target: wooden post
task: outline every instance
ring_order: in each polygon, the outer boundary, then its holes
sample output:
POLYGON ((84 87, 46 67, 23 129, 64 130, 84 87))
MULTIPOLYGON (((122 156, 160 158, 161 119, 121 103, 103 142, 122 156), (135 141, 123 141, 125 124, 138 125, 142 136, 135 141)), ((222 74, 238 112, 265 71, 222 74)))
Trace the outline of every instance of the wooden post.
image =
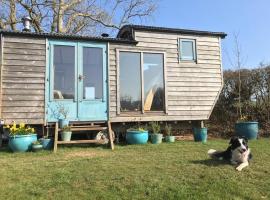
POLYGON ((54 152, 55 154, 57 150, 58 136, 58 122, 55 123, 55 128, 54 141, 54 152))
POLYGON ((108 128, 109 138, 111 149, 114 150, 114 146, 112 134, 111 123, 112 122, 108 121, 108 128))

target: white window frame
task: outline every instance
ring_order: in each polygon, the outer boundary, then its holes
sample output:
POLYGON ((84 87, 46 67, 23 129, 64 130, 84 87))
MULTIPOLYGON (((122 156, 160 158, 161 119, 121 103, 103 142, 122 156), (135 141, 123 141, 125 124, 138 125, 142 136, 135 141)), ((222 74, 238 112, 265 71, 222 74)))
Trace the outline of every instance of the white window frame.
POLYGON ((178 47, 179 55, 179 59, 180 61, 189 62, 196 62, 197 60, 197 50, 196 39, 190 39, 184 38, 180 38, 178 44, 179 42, 179 49, 178 47), (183 58, 182 53, 182 42, 192 42, 193 48, 193 59, 185 58, 183 58))
POLYGON ((158 111, 147 111, 146 113, 164 112, 166 115, 168 112, 167 94, 167 90, 166 77, 167 77, 166 72, 166 52, 162 51, 145 51, 141 50, 125 49, 116 49, 117 72, 117 73, 117 94, 116 92, 117 98, 117 115, 120 115, 124 113, 132 113, 132 111, 128 112, 121 112, 120 109, 121 105, 120 104, 120 52, 140 53, 140 70, 141 88, 141 108, 142 110, 138 112, 142 112, 140 113, 143 114, 145 113, 144 108, 144 84, 143 75, 144 77, 143 70, 143 54, 146 53, 159 54, 163 54, 163 70, 164 90, 164 110, 158 111))

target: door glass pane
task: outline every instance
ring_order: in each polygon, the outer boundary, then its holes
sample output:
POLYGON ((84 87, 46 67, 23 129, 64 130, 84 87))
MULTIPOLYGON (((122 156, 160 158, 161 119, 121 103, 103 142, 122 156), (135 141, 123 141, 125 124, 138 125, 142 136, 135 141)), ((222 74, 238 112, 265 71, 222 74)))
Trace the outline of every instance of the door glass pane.
POLYGON ((144 53, 143 55, 144 85, 144 110, 147 111, 163 111, 164 109, 164 84, 163 63, 163 54, 144 53))
POLYGON ((54 48, 53 64, 54 76, 54 87, 53 89, 54 99, 74 99, 75 89, 75 83, 74 79, 75 73, 75 47, 71 46, 65 46, 55 45, 54 48))
POLYGON ((122 52, 120 52, 120 78, 119 76, 120 82, 120 101, 121 111, 140 111, 141 109, 141 90, 140 59, 140 53, 122 52))
POLYGON ((83 99, 89 99, 87 100, 94 99, 102 99, 103 97, 103 52, 102 48, 96 48, 84 47, 83 50, 83 99))

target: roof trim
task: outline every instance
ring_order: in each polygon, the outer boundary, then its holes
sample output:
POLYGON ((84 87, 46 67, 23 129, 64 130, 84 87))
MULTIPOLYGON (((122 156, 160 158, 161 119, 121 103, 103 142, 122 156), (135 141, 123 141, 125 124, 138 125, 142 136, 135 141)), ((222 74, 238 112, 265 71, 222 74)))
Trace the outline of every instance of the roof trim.
POLYGON ((120 43, 131 44, 135 44, 139 43, 137 41, 124 38, 118 38, 102 37, 84 36, 77 35, 71 34, 50 33, 45 33, 27 32, 13 31, 1 30, 0 28, 0 34, 14 36, 22 36, 38 38, 49 38, 54 39, 73 40, 92 41, 103 42, 120 43))
POLYGON ((136 30, 149 31, 156 32, 175 33, 186 34, 199 35, 218 36, 222 38, 223 40, 227 35, 227 34, 223 32, 219 32, 201 31, 197 30, 181 29, 175 28, 157 27, 151 26, 133 25, 124 25, 119 31, 117 37, 118 38, 123 38, 122 36, 128 32, 132 34, 130 35, 133 35, 133 31, 136 30))

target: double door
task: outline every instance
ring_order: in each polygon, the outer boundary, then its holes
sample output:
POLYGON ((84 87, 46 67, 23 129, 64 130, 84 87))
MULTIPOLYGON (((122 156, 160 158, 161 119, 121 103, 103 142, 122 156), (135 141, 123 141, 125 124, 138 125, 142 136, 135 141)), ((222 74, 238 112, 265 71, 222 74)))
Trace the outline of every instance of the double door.
POLYGON ((106 79, 107 75, 106 64, 106 44, 100 44, 76 42, 71 42, 49 41, 48 44, 48 60, 47 73, 46 96, 46 117, 48 122, 56 121, 60 118, 64 118, 67 111, 67 119, 75 121, 100 121, 107 120, 107 88, 106 79))

